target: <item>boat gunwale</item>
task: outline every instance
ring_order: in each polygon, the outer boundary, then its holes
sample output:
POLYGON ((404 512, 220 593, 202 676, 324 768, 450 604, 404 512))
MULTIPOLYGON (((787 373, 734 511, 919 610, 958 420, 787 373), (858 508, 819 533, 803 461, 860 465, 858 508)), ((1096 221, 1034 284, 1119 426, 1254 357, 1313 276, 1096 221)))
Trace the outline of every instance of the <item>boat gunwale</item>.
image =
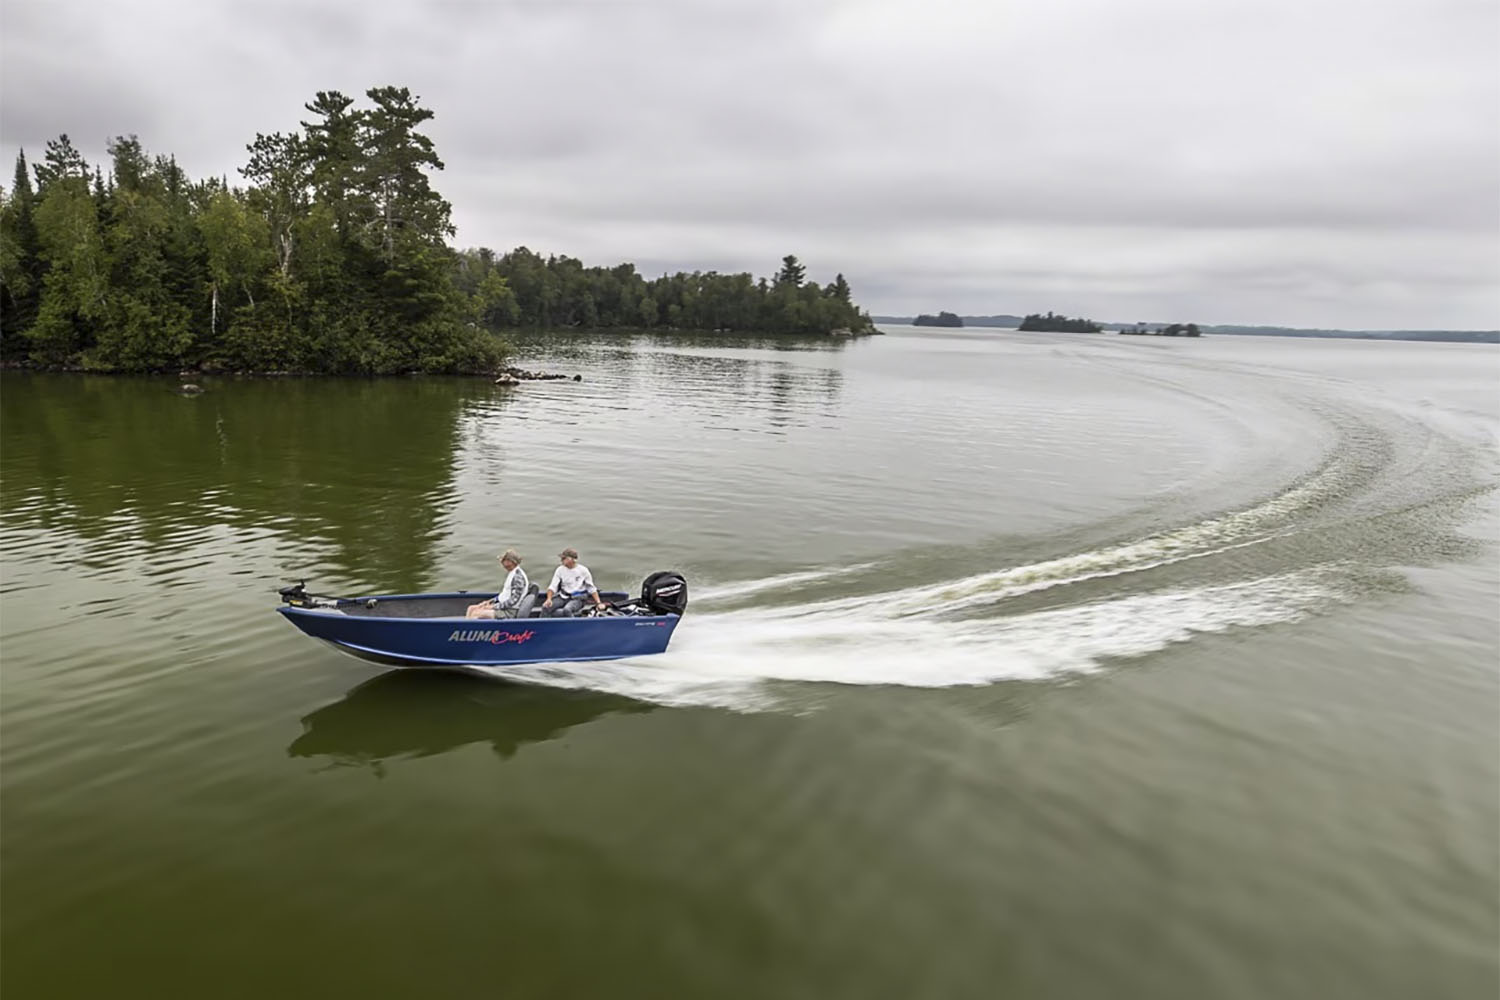
POLYGON ((344 598, 329 598, 338 602, 336 606, 300 606, 287 603, 276 606, 275 610, 285 615, 304 614, 323 616, 337 615, 364 621, 439 622, 468 621, 494 623, 493 628, 503 623, 528 623, 528 627, 537 623, 598 622, 623 618, 641 622, 680 619, 681 615, 670 613, 666 614, 599 616, 504 618, 485 619, 471 618, 464 615, 422 616, 384 615, 373 614, 347 615, 340 609, 345 605, 361 605, 368 601, 426 600, 483 598, 484 591, 457 591, 459 592, 392 595, 374 595, 344 598))

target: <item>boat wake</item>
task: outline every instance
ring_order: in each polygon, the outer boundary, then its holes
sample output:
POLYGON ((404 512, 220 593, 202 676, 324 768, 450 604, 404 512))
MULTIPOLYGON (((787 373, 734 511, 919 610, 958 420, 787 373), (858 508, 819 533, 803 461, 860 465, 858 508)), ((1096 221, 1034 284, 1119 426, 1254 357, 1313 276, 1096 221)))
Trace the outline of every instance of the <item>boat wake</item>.
POLYGON ((961 555, 908 553, 892 561, 809 570, 702 588, 667 654, 604 664, 542 664, 503 671, 512 680, 609 692, 659 704, 795 709, 821 699, 808 684, 940 687, 1068 677, 1208 634, 1295 622, 1400 583, 1400 566, 1460 554, 1443 527, 1477 487, 1462 472, 1469 464, 1446 437, 1413 427, 1401 415, 1360 419, 1330 407, 1314 414, 1337 433, 1322 463, 1274 494, 1212 516, 1115 542, 1008 565, 1005 540, 975 545, 961 555), (954 566, 977 563, 1000 567, 957 578, 948 575, 954 566))
POLYGON ((1324 606, 1353 599, 1340 566, 1327 566, 1226 585, 1170 589, 1080 605, 1009 616, 953 621, 904 613, 915 596, 911 590, 887 596, 884 613, 866 603, 836 600, 793 608, 695 614, 680 628, 674 648, 659 657, 598 664, 539 664, 503 670, 508 679, 560 687, 598 690, 669 705, 709 705, 756 711, 790 704, 792 682, 927 687, 978 685, 1009 680, 1041 680, 1096 670, 1109 660, 1143 655, 1200 634, 1295 621, 1324 606))

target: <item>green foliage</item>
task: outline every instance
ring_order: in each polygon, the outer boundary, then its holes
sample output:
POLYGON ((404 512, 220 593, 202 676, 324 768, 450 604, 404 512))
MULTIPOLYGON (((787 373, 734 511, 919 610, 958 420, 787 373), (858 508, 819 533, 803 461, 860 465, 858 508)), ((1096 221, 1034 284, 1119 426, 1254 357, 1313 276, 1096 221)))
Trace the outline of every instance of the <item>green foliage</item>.
POLYGON ((88 169, 85 160, 72 144, 67 134, 61 134, 58 139, 48 141, 45 151, 43 162, 33 167, 39 193, 54 181, 70 177, 88 178, 88 169))
POLYGON ((923 314, 913 318, 913 325, 962 328, 964 324, 963 319, 954 313, 946 311, 940 311, 937 315, 923 314))
POLYGON ((747 273, 691 272, 645 280, 629 262, 611 267, 586 267, 578 260, 564 256, 542 257, 524 246, 498 257, 487 247, 459 253, 459 287, 476 300, 479 321, 490 327, 735 331, 796 334, 826 334, 838 328, 861 332, 874 328, 869 316, 852 303, 850 287, 841 274, 826 287, 805 281, 795 257, 785 258, 774 285, 747 273))
POLYGON ((0 191, 0 359, 10 360, 24 356, 29 349, 29 341, 23 332, 35 323, 40 305, 41 271, 38 237, 34 217, 36 201, 23 153, 18 155, 13 184, 9 192, 0 191))
POLYGON ((498 271, 490 270, 480 281, 473 297, 473 315, 475 320, 483 325, 494 328, 514 325, 520 317, 520 306, 506 279, 498 271))
POLYGON ((33 357, 43 362, 57 364, 75 362, 80 351, 92 345, 97 326, 107 318, 109 275, 101 225, 85 171, 74 173, 54 173, 42 188, 35 215, 38 243, 38 258, 46 268, 43 280, 37 322, 26 332, 33 344, 33 357))
POLYGON ((825 287, 806 280, 806 268, 790 254, 771 283, 747 274, 683 273, 646 280, 628 263, 600 269, 566 256, 541 256, 523 247, 499 257, 489 249, 453 251, 451 208, 429 181, 444 166, 423 129, 433 116, 406 87, 368 89, 364 108, 338 91, 318 91, 299 132, 258 134, 247 147, 243 189, 219 179, 192 182, 171 157, 150 155, 133 134, 110 140, 108 170, 90 167, 65 134, 50 142, 29 176, 23 154, 9 192, 0 191, 0 358, 107 371, 171 370, 186 365, 222 370, 366 374, 491 371, 503 362, 505 346, 497 333, 510 328, 636 328, 814 333, 871 328, 842 274, 825 287))
POLYGON ((793 287, 800 286, 805 276, 806 269, 793 254, 783 258, 783 265, 775 280, 778 285, 789 285, 793 287))
POLYGON ((1100 332, 1101 326, 1095 322, 1082 318, 1071 318, 1061 315, 1055 315, 1049 311, 1045 316, 1040 314, 1027 314, 1017 329, 1024 331, 1076 332, 1100 332))
POLYGON ((851 288, 841 272, 836 277, 835 282, 826 289, 827 294, 846 305, 851 303, 851 288))
POLYGON ((1198 337, 1202 335, 1200 328, 1194 323, 1181 324, 1174 323, 1154 330, 1144 324, 1138 324, 1131 328, 1122 328, 1119 332, 1126 335, 1147 335, 1177 337, 1198 337))
POLYGON ((269 269, 273 258, 269 228, 264 217, 249 210, 244 201, 222 189, 210 194, 195 221, 206 249, 211 303, 209 336, 212 341, 221 327, 221 315, 243 304, 255 308, 254 289, 269 269))

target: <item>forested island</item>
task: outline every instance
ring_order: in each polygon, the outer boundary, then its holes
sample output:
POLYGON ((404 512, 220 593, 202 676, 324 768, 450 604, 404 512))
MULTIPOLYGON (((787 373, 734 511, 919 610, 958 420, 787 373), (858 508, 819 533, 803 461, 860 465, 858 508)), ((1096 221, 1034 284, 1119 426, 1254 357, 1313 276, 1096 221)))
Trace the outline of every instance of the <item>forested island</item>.
POLYGON ((1137 324, 1133 326, 1122 326, 1118 332, 1122 335, 1132 335, 1178 337, 1198 337, 1202 335, 1199 326, 1194 323, 1173 323, 1153 328, 1145 324, 1137 324))
MULTIPOLYGON (((958 317, 963 327, 989 327, 1014 328, 1018 326, 1023 317, 1002 314, 982 316, 964 315, 958 317)), ((917 325, 926 325, 916 323, 916 318, 911 316, 899 316, 878 315, 871 317, 875 323, 917 325)))
MULTIPOLYGON (((1179 324, 1184 330, 1189 326, 1198 326, 1199 335, 1216 334, 1268 336, 1294 338, 1343 338, 1445 342, 1469 342, 1500 343, 1500 330, 1377 330, 1275 327, 1226 324, 1213 325, 1179 324)), ((1023 317, 1005 314, 979 316, 967 315, 959 317, 964 327, 985 327, 1018 328, 1023 321, 1023 317)), ((1121 333, 1150 332, 1154 329, 1164 329, 1175 324, 1149 323, 1132 323, 1109 321, 1105 326, 1118 327, 1121 333)), ((877 323, 900 324, 915 324, 913 317, 876 315, 872 319, 877 323)))
POLYGON ((523 247, 499 256, 488 248, 454 250, 450 205, 429 183, 443 164, 421 126, 434 116, 404 87, 367 90, 368 108, 336 91, 319 91, 299 132, 255 136, 239 187, 222 178, 190 179, 171 156, 150 155, 134 135, 110 140, 108 166, 90 165, 65 135, 48 142, 42 162, 29 166, 21 152, 10 189, 0 189, 0 362, 45 367, 124 372, 179 370, 361 374, 492 372, 504 361, 503 331, 516 328, 741 331, 792 335, 875 332, 842 275, 825 286, 807 280, 804 264, 788 255, 773 278, 696 271, 646 279, 630 263, 592 268, 569 256, 543 256, 523 247))
POLYGON ((912 321, 912 325, 942 327, 960 328, 964 326, 964 320, 952 312, 940 311, 937 315, 923 314, 916 316, 912 321))
POLYGON ((1102 328, 1098 323, 1082 318, 1072 318, 1061 315, 1055 315, 1050 311, 1045 314, 1029 314, 1024 317, 1018 329, 1022 331, 1071 332, 1087 332, 1094 333, 1101 332, 1102 328))

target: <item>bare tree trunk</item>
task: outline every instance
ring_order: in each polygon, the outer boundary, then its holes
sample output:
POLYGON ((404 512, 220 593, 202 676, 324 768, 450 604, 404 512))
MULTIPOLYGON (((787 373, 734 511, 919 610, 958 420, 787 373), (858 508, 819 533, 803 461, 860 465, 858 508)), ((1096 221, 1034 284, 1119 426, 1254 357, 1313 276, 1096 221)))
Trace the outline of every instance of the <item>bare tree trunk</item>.
POLYGON ((212 285, 211 326, 211 334, 216 334, 217 330, 217 318, 219 302, 219 290, 216 280, 212 285))

